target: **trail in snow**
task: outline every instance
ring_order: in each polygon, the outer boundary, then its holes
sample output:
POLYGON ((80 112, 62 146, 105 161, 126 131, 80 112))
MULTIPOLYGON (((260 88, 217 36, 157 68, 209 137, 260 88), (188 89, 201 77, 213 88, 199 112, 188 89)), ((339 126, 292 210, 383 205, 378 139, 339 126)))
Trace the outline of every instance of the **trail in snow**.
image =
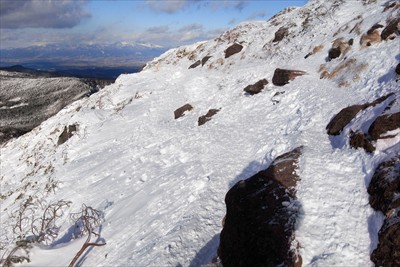
MULTIPOLYGON (((387 76, 396 62, 397 47, 394 41, 383 42, 362 50, 357 42, 347 56, 369 65, 358 80, 353 81, 353 70, 339 76, 352 81, 348 88, 338 88, 339 80, 320 79, 319 68, 323 62, 333 69, 341 60, 325 61, 337 28, 348 24, 350 28, 339 33, 345 38, 355 37, 348 32, 357 21, 352 20, 359 14, 365 16, 360 31, 365 32, 381 19, 383 1, 368 5, 348 0, 334 8, 332 3, 314 0, 303 9, 295 9, 278 17, 272 22, 258 22, 242 24, 217 40, 173 50, 156 59, 141 73, 120 76, 115 83, 89 98, 75 102, 28 134, 1 147, 1 200, 2 244, 12 245, 12 214, 28 197, 43 198, 49 203, 61 199, 74 201, 63 218, 60 236, 52 246, 35 246, 30 253, 31 263, 21 264, 25 266, 68 265, 84 240, 67 239, 71 224, 68 214, 77 210, 84 203, 100 210, 105 214, 100 236, 107 242, 106 246, 93 248, 82 262, 83 266, 197 266, 207 263, 215 256, 222 219, 225 213, 224 196, 231 186, 267 167, 278 155, 304 145, 299 167, 298 201, 301 207, 301 215, 296 231, 304 264, 314 266, 339 265, 372 266, 368 256, 376 244, 377 234, 382 218, 369 207, 366 187, 375 167, 388 150, 370 155, 360 150, 350 149, 346 141, 346 136, 351 127, 366 127, 357 117, 336 140, 328 137, 325 127, 333 116, 346 106, 371 101, 390 92, 398 92, 398 84, 387 76), (251 96, 244 93, 243 88, 265 78, 270 81, 276 67, 303 70, 308 73, 280 88, 269 83, 261 93, 251 96), (231 44, 226 38, 235 38, 246 46, 241 53, 225 60, 223 51, 231 44), (64 126, 78 124, 78 131, 64 144, 57 147, 57 140, 64 126), (289 36, 278 44, 270 43, 280 25, 291 25, 289 36), (205 66, 189 70, 191 53, 200 59, 208 55, 213 55, 205 66), (203 126, 197 126, 197 119, 212 108, 222 109, 203 126), (188 102, 195 108, 175 121, 173 111, 188 102), (314 45, 325 45, 320 53, 304 58, 314 45), (320 7, 318 15, 310 12, 320 7)), ((367 109, 361 116, 372 118, 377 114, 367 109)), ((393 145, 391 153, 399 153, 399 146, 393 145)))

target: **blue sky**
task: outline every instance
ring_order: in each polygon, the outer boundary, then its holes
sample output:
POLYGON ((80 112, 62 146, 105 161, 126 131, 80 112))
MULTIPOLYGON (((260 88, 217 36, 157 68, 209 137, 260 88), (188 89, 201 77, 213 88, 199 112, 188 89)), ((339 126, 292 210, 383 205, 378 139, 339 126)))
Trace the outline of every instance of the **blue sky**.
POLYGON ((303 6, 308 0, 281 1, 259 0, 215 0, 211 1, 203 0, 144 0, 140 1, 126 0, 0 0, 0 40, 1 48, 11 48, 58 43, 68 44, 85 43, 95 44, 99 43, 132 42, 150 43, 168 47, 173 47, 194 42, 213 38, 243 21, 254 20, 266 20, 284 8, 290 6, 303 6))

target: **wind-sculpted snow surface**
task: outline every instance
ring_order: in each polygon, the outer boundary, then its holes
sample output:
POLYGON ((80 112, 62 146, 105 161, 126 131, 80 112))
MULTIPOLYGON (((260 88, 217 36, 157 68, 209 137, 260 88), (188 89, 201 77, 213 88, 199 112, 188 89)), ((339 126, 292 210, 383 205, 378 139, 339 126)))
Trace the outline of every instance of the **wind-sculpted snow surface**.
MULTIPOLYGON (((373 266, 369 255, 377 247, 378 233, 385 216, 369 207, 367 188, 375 168, 389 156, 400 152, 399 142, 379 143, 373 153, 351 148, 347 140, 351 130, 367 129, 378 115, 375 108, 367 108, 349 122, 337 136, 328 136, 325 127, 342 108, 370 102, 394 92, 393 98, 398 98, 399 90, 395 69, 399 59, 399 37, 397 31, 393 40, 389 38, 364 48, 359 42, 362 35, 378 22, 386 27, 388 19, 398 14, 397 6, 385 1, 331 1, 313 0, 302 8, 289 9, 267 22, 244 23, 213 40, 171 50, 151 62, 140 73, 120 76, 116 82, 94 95, 71 104, 27 134, 1 146, 1 250, 8 254, 19 237, 14 234, 17 213, 23 203, 53 203, 61 199, 72 202, 60 228, 60 234, 52 244, 34 244, 29 255, 31 262, 23 265, 38 266, 68 265, 82 246, 85 237, 73 239, 69 232, 72 226, 67 213, 77 211, 84 204, 103 212, 100 237, 106 245, 89 250, 80 262, 85 266, 200 266, 211 262, 217 254, 221 221, 225 214, 224 196, 233 185, 267 168, 277 156, 301 146, 303 150, 298 166, 297 202, 301 207, 293 232, 304 266, 373 266), (268 82, 259 94, 249 95, 242 89, 261 79, 271 81, 276 68, 306 72, 281 87, 268 82), (329 60, 328 55, 334 39, 355 40, 345 55, 329 60), (58 145, 59 136, 71 125, 79 125, 67 141, 58 145), (211 109, 220 110, 205 124, 198 127, 198 119, 211 109), (224 51, 234 43, 241 43, 242 50, 226 59, 224 51), (188 103, 193 108, 175 120, 174 111, 188 103), (276 33, 281 27, 287 28, 287 34, 278 42, 273 42, 276 33), (207 57, 205 63, 189 70, 192 64, 207 57), (320 79, 323 68, 329 75, 320 79)), ((28 228, 20 227, 26 236, 30 235, 28 228)), ((382 111, 387 106, 386 102, 376 107, 382 111)), ((388 134, 398 136, 398 129, 388 134)))

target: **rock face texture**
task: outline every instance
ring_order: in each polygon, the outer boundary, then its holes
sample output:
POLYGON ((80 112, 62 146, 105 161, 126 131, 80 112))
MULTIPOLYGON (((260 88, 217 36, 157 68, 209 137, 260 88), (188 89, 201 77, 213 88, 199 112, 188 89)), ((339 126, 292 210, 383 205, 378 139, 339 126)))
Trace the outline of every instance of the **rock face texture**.
POLYGON ((52 116, 69 104, 79 99, 94 93, 106 85, 111 83, 111 81, 98 80, 94 79, 82 79, 70 77, 51 77, 39 76, 35 74, 0 71, 0 143, 1 143, 30 131, 42 122, 52 116))
POLYGON ((293 70, 281 69, 277 68, 274 73, 272 80, 272 83, 277 86, 282 86, 289 83, 289 81, 294 80, 296 77, 304 75, 306 73, 303 71, 297 70, 293 70))
POLYGON ((379 243, 377 247, 371 255, 371 259, 375 264, 377 266, 400 266, 400 155, 398 155, 380 164, 377 168, 368 187, 368 192, 370 195, 370 205, 376 210, 383 212, 385 215, 385 221, 379 232, 379 243))
POLYGON ((254 84, 246 86, 244 89, 245 92, 252 95, 260 93, 268 83, 269 82, 265 79, 262 79, 254 84))
POLYGON ((295 266, 301 266, 301 257, 290 247, 294 237, 294 228, 298 208, 295 201, 295 187, 300 178, 296 173, 297 163, 303 149, 300 147, 275 159, 269 168, 235 184, 227 193, 225 199, 227 211, 223 228, 221 233, 218 254, 224 267, 237 266, 295 266))

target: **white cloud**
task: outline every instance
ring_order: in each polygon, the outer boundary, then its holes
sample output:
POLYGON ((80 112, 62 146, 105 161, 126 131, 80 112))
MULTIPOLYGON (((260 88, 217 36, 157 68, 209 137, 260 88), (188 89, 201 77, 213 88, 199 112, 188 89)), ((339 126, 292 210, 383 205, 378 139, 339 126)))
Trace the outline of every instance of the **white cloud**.
POLYGON ((1 0, 0 11, 0 27, 3 28, 13 29, 20 28, 71 28, 79 24, 81 20, 90 17, 90 14, 85 10, 86 0, 81 0, 77 1, 71 0, 22 0, 1 0))

